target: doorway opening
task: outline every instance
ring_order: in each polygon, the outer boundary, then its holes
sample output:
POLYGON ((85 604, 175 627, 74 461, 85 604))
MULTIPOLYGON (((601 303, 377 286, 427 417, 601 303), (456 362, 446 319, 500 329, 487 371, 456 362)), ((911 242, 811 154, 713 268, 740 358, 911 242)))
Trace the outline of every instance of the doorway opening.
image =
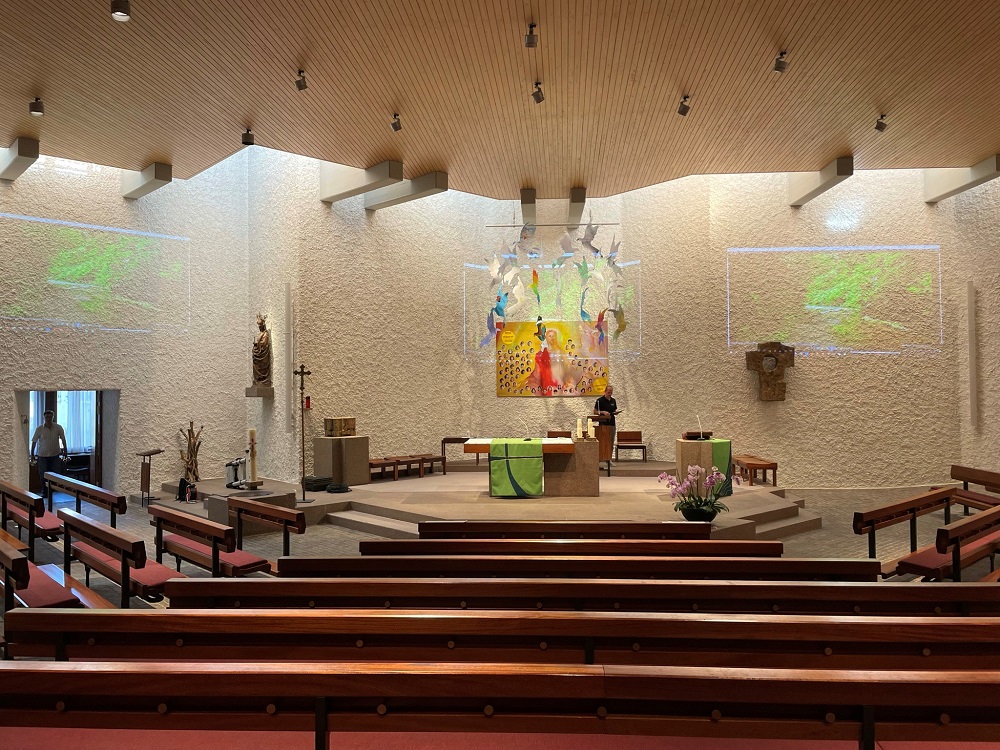
MULTIPOLYGON (((22 412, 22 422, 26 427, 26 437, 29 449, 44 421, 44 412, 54 411, 53 421, 64 429, 67 455, 62 465, 62 474, 101 487, 104 477, 104 430, 105 392, 90 390, 27 391, 27 410, 22 412)), ((41 493, 42 483, 36 465, 28 468, 28 487, 31 492, 41 493)))

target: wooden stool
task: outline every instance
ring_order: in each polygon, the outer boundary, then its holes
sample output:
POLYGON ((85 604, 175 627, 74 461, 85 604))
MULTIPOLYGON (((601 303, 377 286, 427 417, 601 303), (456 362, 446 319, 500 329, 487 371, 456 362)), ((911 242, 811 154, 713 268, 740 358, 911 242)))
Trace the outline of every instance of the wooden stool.
POLYGON ((370 472, 375 469, 380 469, 382 479, 386 479, 386 469, 391 467, 393 471, 393 479, 394 481, 398 480, 398 472, 399 464, 394 460, 382 459, 369 460, 370 472))
POLYGON ((412 458, 417 458, 421 459, 422 466, 421 469, 421 477, 426 473, 433 473, 433 467, 435 463, 440 463, 442 468, 442 473, 446 476, 446 456, 442 453, 441 455, 427 454, 414 454, 412 458), (427 472, 424 471, 424 466, 426 466, 427 472))

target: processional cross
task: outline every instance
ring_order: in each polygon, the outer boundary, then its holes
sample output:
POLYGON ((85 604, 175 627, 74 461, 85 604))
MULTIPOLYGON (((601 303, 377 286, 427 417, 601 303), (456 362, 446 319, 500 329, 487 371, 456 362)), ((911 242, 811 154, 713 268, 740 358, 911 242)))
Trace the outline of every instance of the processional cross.
POLYGON ((311 375, 311 371, 305 369, 304 364, 300 364, 299 368, 292 373, 300 379, 300 404, 301 426, 301 466, 302 488, 302 499, 297 502, 304 503, 313 501, 305 499, 305 435, 304 416, 305 408, 304 385, 305 377, 311 375))

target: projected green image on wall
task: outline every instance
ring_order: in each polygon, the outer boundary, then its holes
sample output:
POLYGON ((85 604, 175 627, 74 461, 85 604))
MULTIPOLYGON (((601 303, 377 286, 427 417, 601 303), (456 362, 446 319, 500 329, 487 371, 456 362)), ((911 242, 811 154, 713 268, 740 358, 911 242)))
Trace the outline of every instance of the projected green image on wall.
POLYGON ((938 349, 942 340, 942 316, 940 282, 940 248, 936 246, 829 247, 825 248, 730 248, 727 257, 729 346, 739 349, 766 340, 777 340, 806 349, 844 353, 897 353, 911 349, 938 349))
POLYGON ((0 238, 10 250, 0 264, 0 316, 8 322, 45 327, 60 326, 95 329, 124 330, 185 329, 189 320, 189 270, 188 243, 186 238, 120 229, 77 225, 32 217, 14 217, 4 214, 0 219, 0 238))

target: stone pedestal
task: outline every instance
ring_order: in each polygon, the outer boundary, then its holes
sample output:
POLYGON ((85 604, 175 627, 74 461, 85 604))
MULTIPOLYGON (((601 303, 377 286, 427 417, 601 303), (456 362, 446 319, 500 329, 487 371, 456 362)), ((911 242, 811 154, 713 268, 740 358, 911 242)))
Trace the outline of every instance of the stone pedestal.
POLYGON ((543 454, 544 476, 543 496, 558 497, 596 497, 600 495, 599 484, 599 459, 600 443, 595 439, 590 440, 574 440, 574 453, 547 453, 543 454))
POLYGON ((370 483, 371 479, 369 464, 369 436, 343 436, 341 437, 314 437, 313 442, 313 474, 318 477, 332 476, 332 482, 351 486, 370 483))
POLYGON ((245 389, 245 395, 249 398, 255 398, 274 399, 274 388, 260 385, 253 385, 245 389))
MULTIPOLYGON (((235 517, 229 517, 227 497, 234 497, 252 500, 271 505, 292 509, 296 509, 296 497, 294 493, 274 488, 268 489, 269 481, 263 480, 261 489, 251 490, 231 489, 217 490, 212 494, 206 494, 200 498, 205 509, 208 513, 209 520, 231 526, 235 526, 235 517)), ((275 531, 275 527, 246 520, 243 529, 245 535, 270 532, 275 531)), ((186 510, 185 506, 181 506, 179 510, 186 510)))

